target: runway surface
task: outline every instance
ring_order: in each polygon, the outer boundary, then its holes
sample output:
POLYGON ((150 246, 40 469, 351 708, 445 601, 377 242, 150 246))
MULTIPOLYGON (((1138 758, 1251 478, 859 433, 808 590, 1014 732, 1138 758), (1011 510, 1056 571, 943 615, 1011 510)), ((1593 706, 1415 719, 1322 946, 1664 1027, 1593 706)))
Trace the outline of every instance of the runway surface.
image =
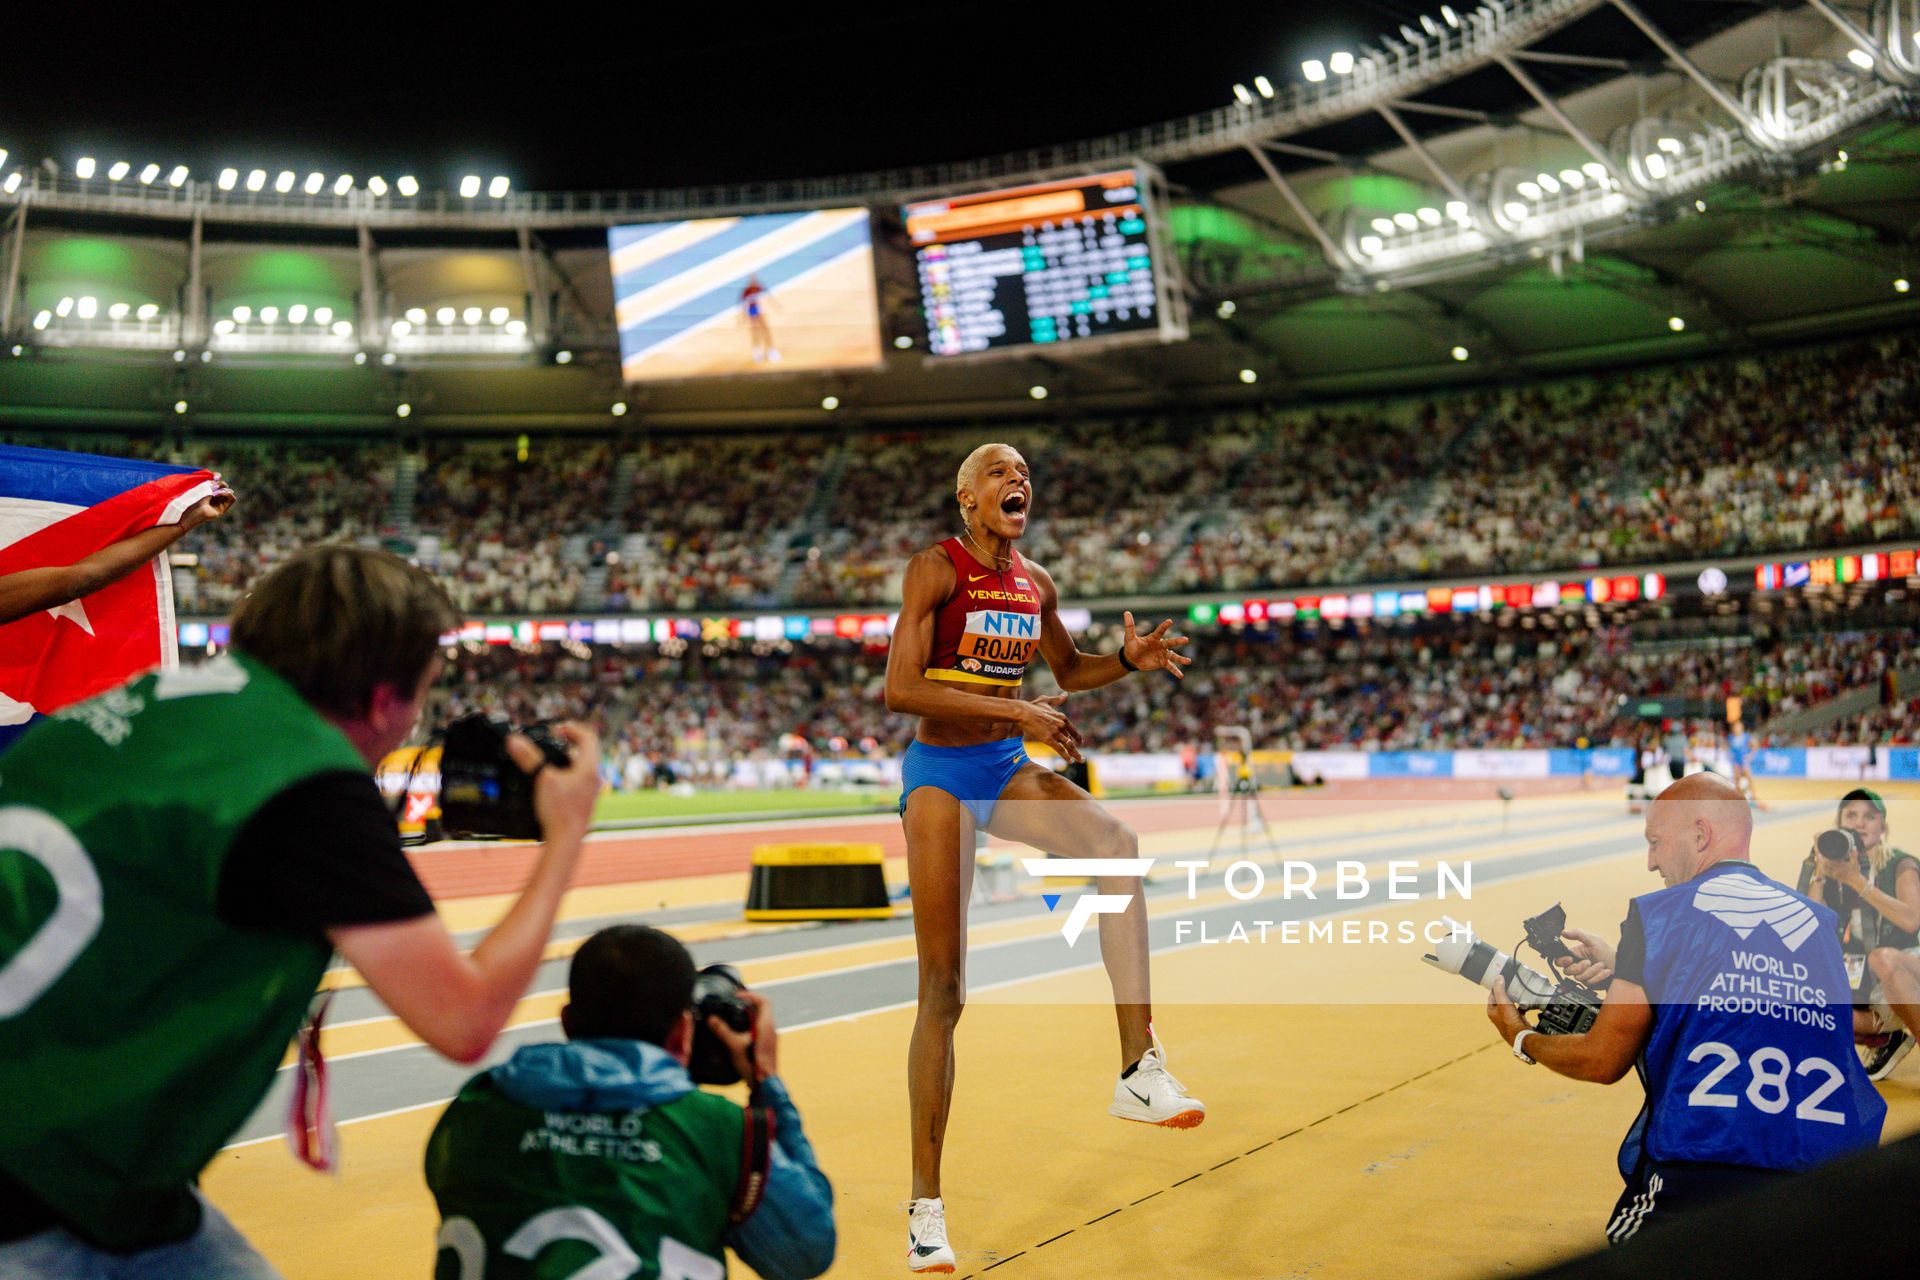
MULTIPOLYGON (((1009 1276, 1215 1275, 1467 1277, 1517 1269, 1595 1248, 1619 1185, 1611 1155, 1640 1101, 1637 1085, 1585 1086, 1515 1062, 1485 1020, 1480 989, 1419 963, 1427 931, 1444 912, 1510 949, 1523 918, 1561 900, 1573 923, 1613 936, 1630 897, 1659 887, 1617 786, 1534 783, 1503 813, 1491 782, 1366 783, 1262 798, 1279 846, 1248 851, 1269 876, 1263 892, 1241 901, 1219 879, 1239 850, 1237 829, 1203 872, 1172 865, 1208 856, 1219 814, 1212 797, 1117 804, 1155 863, 1149 885, 1156 1019, 1174 1070, 1210 1108, 1206 1125, 1183 1133, 1130 1124, 1106 1116, 1119 1054, 1094 929, 1070 948, 1059 932, 1068 900, 1049 912, 1037 880, 1015 874, 1012 900, 974 906, 969 920, 969 1007, 957 1037, 958 1076, 944 1190, 962 1275, 991 1269, 1009 1276), (1317 894, 1283 896, 1279 858, 1315 867, 1317 894), (1335 897, 1337 863, 1364 865, 1366 894, 1335 897), (1389 898, 1388 860, 1413 863, 1394 887, 1418 896, 1389 898)), ((905 1059, 915 981, 911 918, 834 925, 746 926, 739 917, 752 845, 788 839, 881 842, 891 883, 905 883, 898 821, 879 817, 596 837, 540 973, 487 1062, 556 1035, 567 958, 583 936, 617 919, 654 922, 686 939, 699 964, 726 959, 774 1000, 782 1029, 781 1066, 837 1195, 840 1277, 899 1272, 907 1188, 905 1059)), ((418 1171, 426 1134, 469 1071, 422 1047, 348 971, 339 970, 327 1041, 344 1154, 342 1177, 318 1179, 293 1162, 282 1142, 286 1076, 206 1174, 206 1190, 290 1278, 431 1274, 435 1215, 418 1171)), ((416 859, 449 924, 469 946, 503 910, 533 851, 500 847, 423 849, 416 859)), ((1844 785, 1772 783, 1756 828, 1755 861, 1786 881, 1844 785)), ((1890 1136, 1920 1128, 1920 1054, 1886 1083, 1890 1136)), ((1888 787, 1894 830, 1920 820, 1920 788, 1888 787)))

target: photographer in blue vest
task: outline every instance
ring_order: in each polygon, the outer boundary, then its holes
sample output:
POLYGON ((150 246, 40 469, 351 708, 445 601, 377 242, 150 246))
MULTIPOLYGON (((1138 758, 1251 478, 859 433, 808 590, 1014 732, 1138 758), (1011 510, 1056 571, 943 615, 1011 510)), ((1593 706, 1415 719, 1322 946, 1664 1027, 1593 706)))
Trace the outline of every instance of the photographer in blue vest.
POLYGON ((1667 888, 1633 899, 1617 948, 1579 929, 1563 932, 1578 960, 1561 964, 1570 976, 1608 989, 1592 1028, 1580 1035, 1548 1036, 1530 1027, 1497 981, 1488 1000, 1488 1015, 1519 1059, 1576 1079, 1612 1084, 1634 1067, 1646 1090, 1646 1103, 1622 1144, 1617 1161, 1626 1185, 1607 1227, 1608 1241, 1622 1244, 1657 1214, 1663 1220, 1739 1190, 1878 1144, 1886 1109, 1854 1054, 1850 988, 1831 910, 1764 876, 1748 860, 1753 818, 1741 793, 1717 776, 1704 772, 1676 780, 1649 807, 1645 824, 1648 869, 1659 874, 1667 888))

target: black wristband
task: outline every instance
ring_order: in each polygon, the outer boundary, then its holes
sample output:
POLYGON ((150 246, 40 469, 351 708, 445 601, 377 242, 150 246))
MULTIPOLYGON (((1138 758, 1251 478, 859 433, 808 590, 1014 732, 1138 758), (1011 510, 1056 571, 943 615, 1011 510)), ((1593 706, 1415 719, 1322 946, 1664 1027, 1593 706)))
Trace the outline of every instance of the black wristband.
POLYGON ((1136 673, 1140 670, 1136 665, 1129 660, 1125 653, 1124 646, 1116 655, 1121 664, 1126 671, 1130 673, 1136 673))

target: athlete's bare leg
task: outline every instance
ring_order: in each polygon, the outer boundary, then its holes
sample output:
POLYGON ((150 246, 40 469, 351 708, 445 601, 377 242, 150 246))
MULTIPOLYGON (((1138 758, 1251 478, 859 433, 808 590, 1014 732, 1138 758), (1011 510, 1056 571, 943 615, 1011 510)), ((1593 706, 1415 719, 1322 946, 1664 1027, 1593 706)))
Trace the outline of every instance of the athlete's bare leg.
POLYGON ((1920 1036, 1920 959, 1893 947, 1882 947, 1869 952, 1869 962, 1878 979, 1887 1001, 1909 1033, 1920 1036))
MULTIPOLYGON (((1078 858, 1137 858, 1138 837, 1080 787, 1052 771, 1029 762, 1020 769, 996 802, 987 830, 996 836, 1026 844, 1055 856, 1078 858)), ((1138 1061, 1151 1046, 1151 1013, 1147 915, 1140 877, 1099 877, 1097 886, 1100 893, 1132 896, 1126 912, 1099 916, 1101 953, 1114 993, 1122 1069, 1138 1061)))
POLYGON ((974 826, 971 815, 953 795, 924 785, 909 795, 904 816, 918 963, 918 1006, 909 1051, 909 1079, 913 1199, 940 1197, 940 1166, 955 1074, 953 1036, 964 1005, 967 912, 974 871, 974 826))

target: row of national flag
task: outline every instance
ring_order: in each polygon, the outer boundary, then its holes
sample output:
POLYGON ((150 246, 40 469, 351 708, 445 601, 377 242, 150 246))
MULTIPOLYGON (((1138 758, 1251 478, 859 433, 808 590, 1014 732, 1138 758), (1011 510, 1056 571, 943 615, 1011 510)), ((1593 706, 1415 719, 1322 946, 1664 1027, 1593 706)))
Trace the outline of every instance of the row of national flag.
MULTIPOLYGON (((0 577, 35 569, 75 564, 117 542, 151 528, 178 523, 192 506, 223 488, 220 478, 210 470, 52 450, 0 445, 0 577)), ((87 596, 0 625, 0 751, 34 719, 113 687, 147 669, 175 664, 177 653, 170 564, 164 551, 133 572, 87 596)))

